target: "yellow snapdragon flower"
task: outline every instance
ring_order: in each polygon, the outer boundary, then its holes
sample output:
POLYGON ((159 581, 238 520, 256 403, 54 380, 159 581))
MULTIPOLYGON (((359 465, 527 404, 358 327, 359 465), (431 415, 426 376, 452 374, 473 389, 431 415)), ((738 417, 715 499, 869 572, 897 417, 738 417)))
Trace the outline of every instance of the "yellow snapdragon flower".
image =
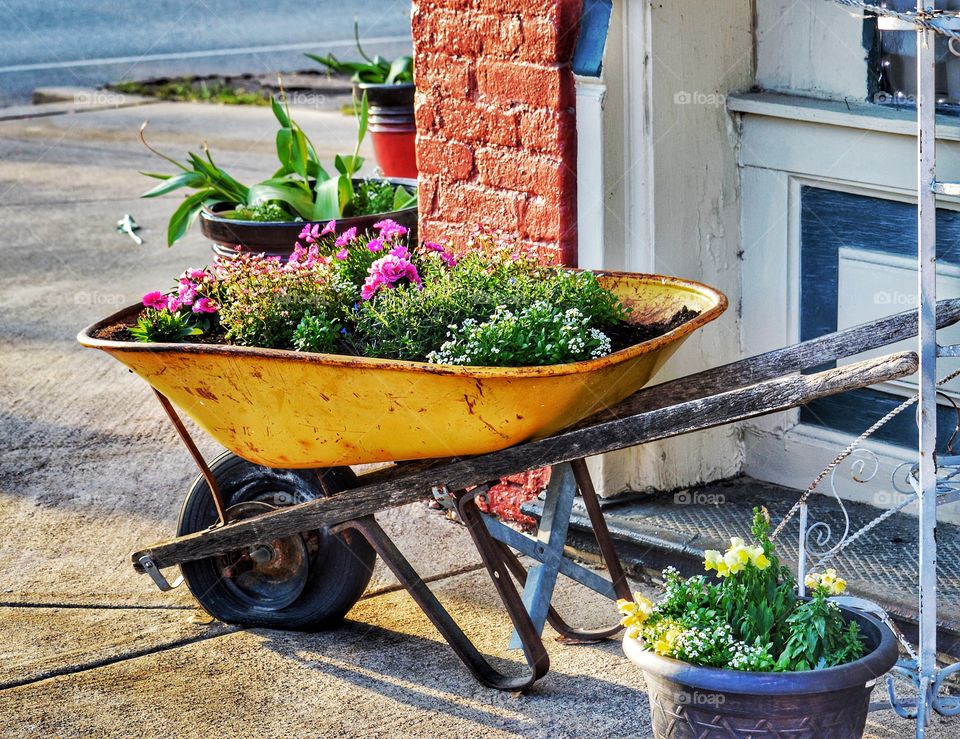
POLYGON ((811 573, 804 578, 804 583, 806 587, 812 590, 821 588, 831 595, 839 595, 846 591, 846 581, 842 578, 838 577, 835 569, 829 568, 823 574, 811 573))
POLYGON ((704 567, 706 571, 716 570, 719 576, 723 577, 729 574, 729 569, 722 553, 717 550, 706 550, 705 553, 704 567))
POLYGON ((664 656, 669 656, 673 650, 677 639, 682 633, 682 629, 672 625, 668 630, 661 635, 661 638, 656 641, 653 646, 655 653, 664 656))
POLYGON ((621 599, 617 601, 617 606, 623 617, 619 623, 627 629, 627 636, 631 638, 637 638, 641 627, 647 620, 652 613, 654 607, 652 601, 636 591, 633 600, 621 599))
POLYGON ((741 572, 749 562, 762 571, 770 566, 771 562, 764 553, 761 546, 747 546, 741 537, 731 537, 731 545, 724 554, 716 550, 705 550, 704 567, 706 571, 715 570, 720 577, 724 577, 741 572))

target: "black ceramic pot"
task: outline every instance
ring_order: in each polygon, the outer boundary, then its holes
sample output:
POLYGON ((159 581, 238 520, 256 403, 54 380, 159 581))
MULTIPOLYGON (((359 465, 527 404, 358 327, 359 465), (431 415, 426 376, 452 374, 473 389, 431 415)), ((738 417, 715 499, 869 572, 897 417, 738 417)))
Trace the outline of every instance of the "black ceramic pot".
MULTIPOLYGON (((245 221, 218 216, 216 210, 203 209, 200 214, 201 232, 213 242, 213 251, 218 256, 233 257, 241 253, 264 253, 269 256, 289 257, 306 222, 301 221, 277 222, 265 222, 245 221)), ((391 219, 408 229, 407 244, 417 244, 417 206, 415 204, 402 210, 372 215, 336 219, 336 232, 341 233, 355 226, 359 233, 372 229, 373 224, 384 219, 391 219)), ((402 185, 410 189, 416 188, 417 182, 411 179, 388 178, 393 185, 402 185)))
POLYGON ((890 629, 871 616, 844 608, 844 616, 859 623, 869 651, 861 659, 836 667, 802 672, 760 673, 696 666, 644 650, 636 640, 624 637, 623 647, 626 656, 642 669, 648 689, 653 735, 657 739, 691 739, 702 737, 714 739, 764 739, 789 736, 793 739, 850 739, 862 736, 874 683, 894 666, 898 656, 897 642, 890 629))

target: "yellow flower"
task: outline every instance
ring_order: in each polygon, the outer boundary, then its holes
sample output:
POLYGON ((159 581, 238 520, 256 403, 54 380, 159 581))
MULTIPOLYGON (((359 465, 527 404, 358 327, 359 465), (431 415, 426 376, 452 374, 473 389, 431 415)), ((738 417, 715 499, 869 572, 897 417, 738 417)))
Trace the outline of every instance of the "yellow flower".
POLYGON ((724 561, 730 574, 735 574, 741 571, 745 568, 746 563, 750 561, 749 553, 743 547, 738 548, 730 548, 724 555, 724 561))
POLYGON ((639 593, 634 593, 634 600, 621 599, 617 601, 617 607, 623 615, 620 624, 630 630, 638 630, 641 625, 646 622, 653 610, 653 602, 639 593))
POLYGON ((705 557, 704 564, 704 568, 707 572, 713 569, 717 569, 718 565, 723 561, 723 554, 717 550, 706 550, 704 553, 705 557))
POLYGON ((664 656, 668 656, 673 650, 676 639, 681 635, 682 631, 679 627, 671 626, 654 644, 654 651, 658 654, 664 656))
POLYGON ((653 602, 648 598, 638 592, 634 592, 634 600, 638 607, 638 612, 643 614, 645 620, 647 618, 652 614, 654 606, 653 602))
POLYGON ((760 570, 765 570, 770 566, 771 562, 768 557, 764 553, 762 547, 756 546, 751 549, 750 554, 751 561, 756 568, 760 570))
POLYGON ((812 590, 821 588, 831 595, 838 595, 846 591, 846 583, 844 579, 838 577, 835 569, 829 567, 823 574, 811 573, 805 577, 804 583, 806 587, 812 590))

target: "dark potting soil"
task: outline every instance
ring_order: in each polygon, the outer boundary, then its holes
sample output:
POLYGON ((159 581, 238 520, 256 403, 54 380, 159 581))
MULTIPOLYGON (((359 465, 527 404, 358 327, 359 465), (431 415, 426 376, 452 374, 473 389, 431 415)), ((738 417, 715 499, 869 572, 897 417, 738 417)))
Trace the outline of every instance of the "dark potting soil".
MULTIPOLYGON (((604 331, 611 339, 612 351, 618 351, 663 335, 698 316, 700 312, 683 307, 674 314, 668 321, 648 324, 620 323, 612 327, 607 327, 604 331)), ((131 325, 118 323, 104 327, 95 333, 94 338, 111 341, 134 341, 129 329, 131 325)), ((224 333, 220 328, 211 333, 186 338, 183 343, 211 345, 226 344, 224 333)))
POLYGON ((620 323, 612 327, 605 328, 604 332, 610 337, 613 351, 618 351, 629 347, 633 345, 657 338, 667 333, 700 315, 699 311, 692 310, 684 306, 679 310, 667 321, 663 322, 646 324, 620 323))

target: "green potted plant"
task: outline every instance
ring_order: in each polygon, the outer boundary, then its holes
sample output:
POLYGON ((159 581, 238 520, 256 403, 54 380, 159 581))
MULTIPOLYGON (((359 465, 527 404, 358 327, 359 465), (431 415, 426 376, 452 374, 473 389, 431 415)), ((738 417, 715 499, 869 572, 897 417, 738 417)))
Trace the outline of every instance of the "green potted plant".
POLYGON ((647 684, 654 737, 692 737, 710 734, 710 727, 723 726, 723 737, 859 737, 863 734, 872 687, 897 662, 898 648, 892 631, 873 617, 832 603, 829 598, 844 592, 845 582, 832 570, 806 577, 811 597, 798 598, 794 578, 775 556, 765 509, 754 510, 752 545, 734 537, 727 552, 706 551, 705 568, 719 576, 713 581, 702 575, 683 580, 673 568, 665 571, 664 595, 656 605, 640 594, 618 603, 627 630, 622 644, 627 657, 641 668, 647 684))
POLYGON ((325 56, 305 54, 333 72, 349 75, 353 83, 355 97, 368 96, 370 109, 369 127, 378 164, 385 177, 417 178, 415 143, 414 93, 413 62, 411 56, 400 56, 390 61, 378 55, 372 58, 361 47, 358 26, 355 22, 354 29, 356 46, 362 61, 340 61, 332 53, 325 56))
POLYGON ((140 139, 148 149, 181 170, 177 174, 143 173, 163 182, 141 196, 149 198, 161 196, 182 188, 193 190, 170 216, 167 232, 168 245, 176 243, 199 216, 202 231, 214 244, 215 254, 229 257, 246 252, 288 257, 305 224, 322 224, 332 221, 335 233, 368 231, 376 222, 389 218, 406 228, 411 243, 416 243, 417 214, 415 181, 401 178, 362 178, 357 175, 364 162, 358 152, 367 130, 369 110, 366 95, 357 101, 358 137, 353 153, 335 156, 333 172, 324 168, 311 141, 292 117, 285 101, 271 100, 272 111, 280 126, 276 135, 276 151, 280 166, 269 178, 250 186, 241 183, 217 164, 206 146, 202 156, 191 151, 183 163, 163 154, 146 142, 144 123, 140 131, 140 139))

